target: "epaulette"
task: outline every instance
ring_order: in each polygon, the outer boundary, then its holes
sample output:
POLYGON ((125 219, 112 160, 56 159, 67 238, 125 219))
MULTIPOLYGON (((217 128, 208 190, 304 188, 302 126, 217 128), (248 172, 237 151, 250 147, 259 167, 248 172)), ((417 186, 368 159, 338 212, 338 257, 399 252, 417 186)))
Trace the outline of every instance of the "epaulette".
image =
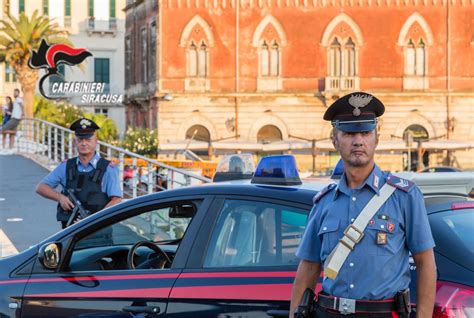
POLYGON ((314 196, 313 200, 313 204, 316 204, 324 195, 328 193, 336 187, 336 185, 335 183, 331 183, 322 189, 314 196))
POLYGON ((403 192, 408 192, 413 188, 415 187, 415 183, 411 181, 401 178, 390 173, 386 181, 389 184, 395 187, 400 190, 405 191, 403 192))

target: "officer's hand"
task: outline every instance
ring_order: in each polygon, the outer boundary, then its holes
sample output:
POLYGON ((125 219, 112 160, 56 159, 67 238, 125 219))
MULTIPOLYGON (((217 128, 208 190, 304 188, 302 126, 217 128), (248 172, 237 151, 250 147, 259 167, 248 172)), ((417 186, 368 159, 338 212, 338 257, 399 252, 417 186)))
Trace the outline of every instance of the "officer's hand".
POLYGON ((61 208, 65 211, 69 211, 74 208, 74 204, 72 203, 68 197, 62 194, 60 194, 59 205, 60 203, 61 208))

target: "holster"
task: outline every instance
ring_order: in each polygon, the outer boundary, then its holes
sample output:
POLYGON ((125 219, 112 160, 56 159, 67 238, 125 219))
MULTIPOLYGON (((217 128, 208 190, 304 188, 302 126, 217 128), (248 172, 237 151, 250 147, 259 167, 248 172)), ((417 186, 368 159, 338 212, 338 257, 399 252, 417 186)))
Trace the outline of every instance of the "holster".
POLYGON ((408 318, 410 314, 411 310, 410 293, 408 288, 404 290, 397 292, 395 298, 397 306, 397 312, 401 318, 408 318))
POLYGON ((296 310, 295 309, 294 316, 296 318, 309 318, 314 316, 315 312, 315 303, 314 301, 315 295, 312 289, 308 288, 307 288, 304 293, 300 304, 296 310))

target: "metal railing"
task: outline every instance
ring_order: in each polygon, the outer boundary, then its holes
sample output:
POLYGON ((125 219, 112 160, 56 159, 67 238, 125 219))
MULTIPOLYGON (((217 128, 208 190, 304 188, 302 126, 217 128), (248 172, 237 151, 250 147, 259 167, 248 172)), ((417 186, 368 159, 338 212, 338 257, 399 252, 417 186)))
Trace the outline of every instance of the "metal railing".
POLYGON ((354 76, 355 77, 326 77, 325 79, 326 83, 325 84, 326 90, 330 91, 339 90, 355 90, 359 88, 359 78, 354 76))
MULTIPOLYGON (((103 157, 118 165, 121 184, 124 193, 124 197, 133 198, 138 196, 155 192, 197 184, 212 182, 212 180, 197 174, 161 163, 157 160, 148 158, 107 143, 99 141, 96 150, 103 157)), ((74 146, 74 133, 70 130, 58 125, 39 119, 23 119, 20 123, 16 136, 14 151, 32 157, 51 170, 61 162, 77 155, 77 150, 74 146)))
POLYGON ((87 30, 91 32, 116 32, 117 30, 117 19, 115 18, 103 19, 97 19, 93 17, 88 18, 87 30))

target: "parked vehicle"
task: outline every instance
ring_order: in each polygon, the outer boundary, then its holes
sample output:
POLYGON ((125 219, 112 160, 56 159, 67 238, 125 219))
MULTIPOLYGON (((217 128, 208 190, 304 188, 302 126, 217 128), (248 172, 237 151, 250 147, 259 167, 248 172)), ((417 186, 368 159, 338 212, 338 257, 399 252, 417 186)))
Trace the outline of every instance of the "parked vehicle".
MULTIPOLYGON (((157 317, 163 313, 168 317, 250 317, 287 317, 293 281, 298 263, 295 253, 303 233, 314 195, 326 184, 322 183, 298 184, 297 176, 288 174, 285 166, 292 163, 283 161, 278 169, 258 167, 252 180, 224 182, 164 191, 132 199, 92 215, 19 254, 0 260, 0 317, 131 317, 157 317)), ((450 173, 445 173, 438 181, 435 174, 415 174, 415 178, 425 193, 430 222, 436 243, 435 254, 438 267, 438 282, 436 300, 435 317, 473 317, 474 303, 474 263, 472 237, 474 230, 474 202, 466 198, 466 189, 472 189, 474 174, 456 173, 457 180, 448 179, 450 173)), ((412 301, 416 302, 416 287, 412 285, 412 301)))

